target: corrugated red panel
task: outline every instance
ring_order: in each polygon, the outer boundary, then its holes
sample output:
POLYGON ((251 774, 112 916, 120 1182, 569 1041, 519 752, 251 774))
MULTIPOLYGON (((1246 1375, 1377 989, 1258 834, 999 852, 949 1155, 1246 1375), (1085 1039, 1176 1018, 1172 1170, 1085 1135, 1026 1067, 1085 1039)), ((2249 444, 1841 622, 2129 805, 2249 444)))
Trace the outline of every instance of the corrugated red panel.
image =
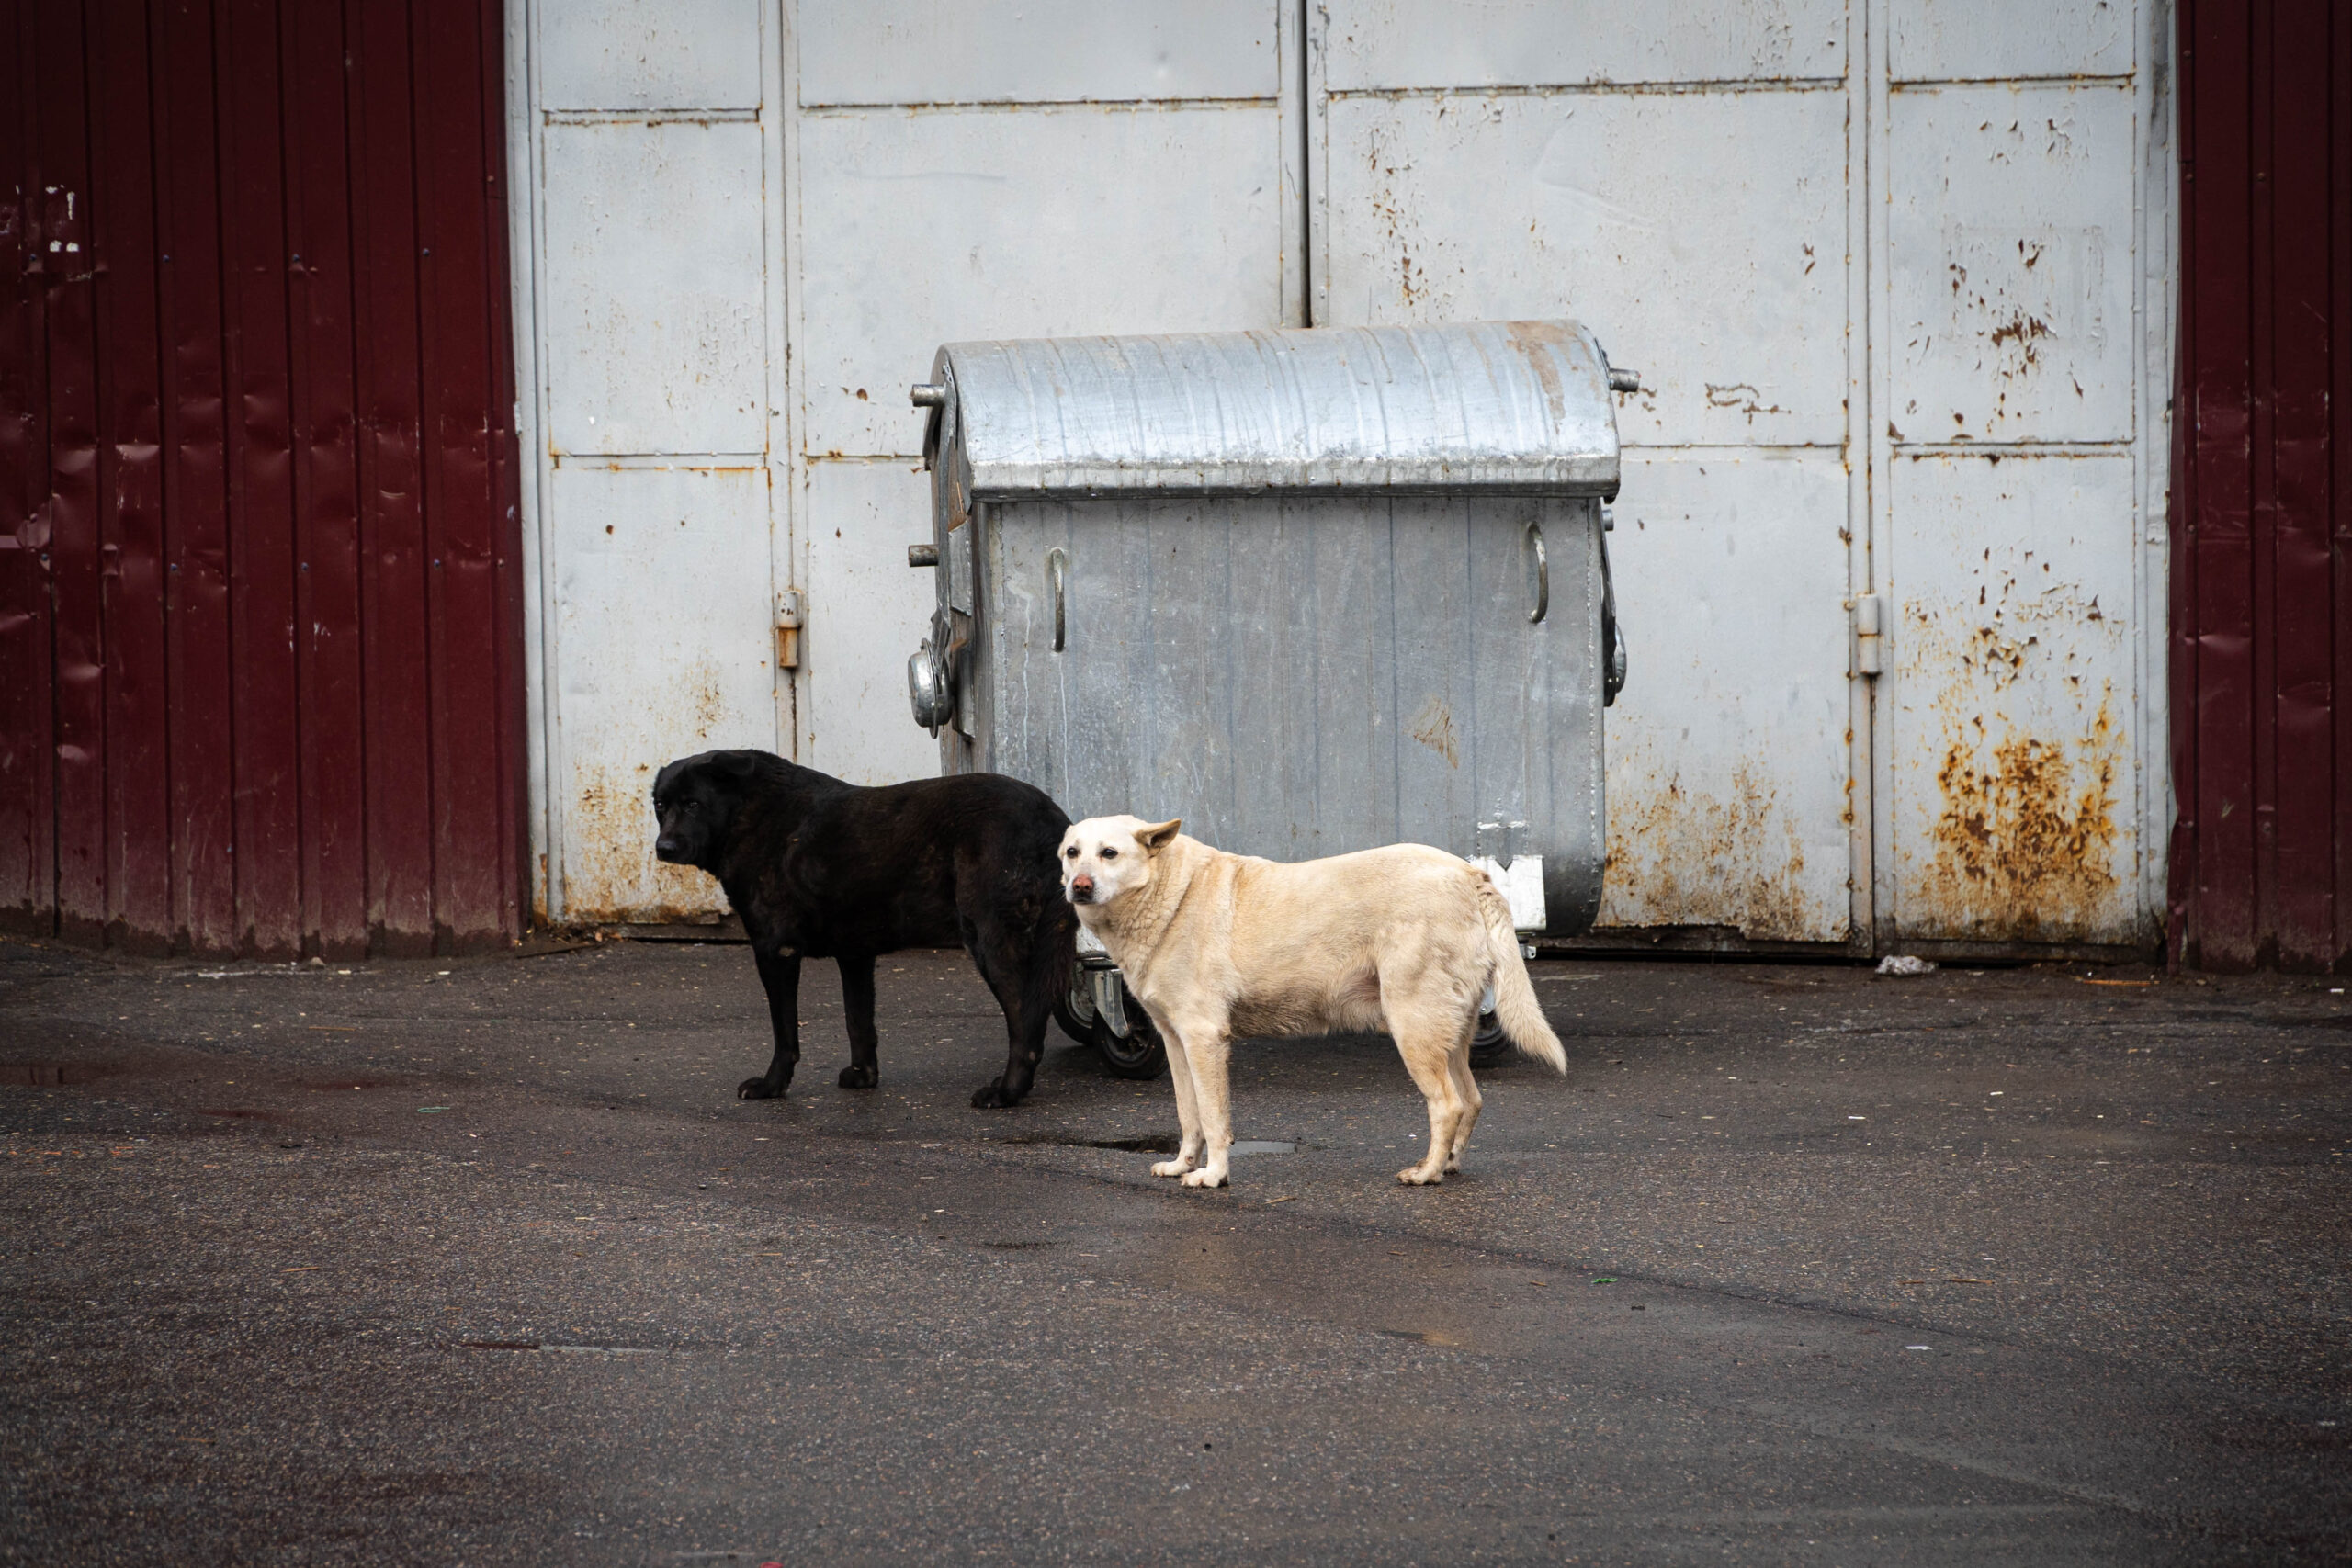
POLYGON ((2259 0, 2249 6, 2189 0, 2178 11, 2182 265, 2173 527, 2172 688, 2177 814, 2171 876, 2175 953, 2191 965, 2338 970, 2352 961, 2352 716, 2335 699, 2352 695, 2352 444, 2346 405, 2352 361, 2352 15, 2330 0, 2259 0))
MULTIPOLYGON (((18 931, 52 929, 55 918, 52 635, 47 557, 46 365, 41 254, 31 241, 32 188, 18 183, 0 214, 0 919, 18 931)), ((9 10, 0 33, 0 156, 13 172, 31 164, 35 69, 29 8, 9 10)))
POLYGON ((503 180, 503 10, 486 0, 12 0, 0 14, 0 149, 13 187, 0 234, 0 918, 15 928, 138 945, 266 955, 446 951, 500 943, 518 933, 522 910, 520 622, 503 180))

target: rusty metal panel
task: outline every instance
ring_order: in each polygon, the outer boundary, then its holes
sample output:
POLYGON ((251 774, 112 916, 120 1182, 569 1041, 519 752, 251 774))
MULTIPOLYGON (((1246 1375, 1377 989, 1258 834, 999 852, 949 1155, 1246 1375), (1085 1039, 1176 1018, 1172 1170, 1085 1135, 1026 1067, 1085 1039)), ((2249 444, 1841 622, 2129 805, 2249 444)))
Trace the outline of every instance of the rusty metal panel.
POLYGON ((536 737, 532 828, 537 905, 550 920, 715 919, 724 899, 708 879, 657 865, 645 817, 653 771, 671 756, 713 746, 776 747, 780 729, 775 590, 789 560, 773 460, 784 376, 776 284, 780 141, 772 110, 777 42, 772 8, 726 0, 673 6, 632 0, 567 0, 531 7, 518 30, 536 61, 512 107, 514 140, 530 162, 517 231, 530 246, 535 394, 525 409, 532 450, 530 548, 538 581, 526 616, 538 682, 526 721, 536 737))
POLYGON ((2140 7, 2117 0, 1895 0, 1890 6, 1889 69, 1894 81, 1986 81, 2128 75, 2135 70, 2143 15, 2140 7))
POLYGON ((1844 100, 1837 92, 1695 92, 1335 98, 1329 107, 1328 263, 1321 267, 1334 324, 1487 320, 1574 314, 1595 331, 1614 358, 1641 369, 1643 389, 1618 411, 1627 444, 1780 445, 1842 442, 1846 420, 1844 100))
POLYGON ((2135 672, 2136 507, 2131 453, 2062 456, 1918 454, 1899 457, 1893 471, 1896 609, 1888 633, 1892 668, 1883 683, 1895 783, 1888 827, 1894 850, 1894 928, 1900 938, 2145 945, 2155 934, 2138 878, 2144 828, 2135 672))
POLYGON ((564 110, 752 109, 762 104, 762 64, 757 49, 743 44, 760 37, 761 0, 555 0, 539 7, 537 64, 540 108, 564 110))
POLYGON ((1064 107, 1002 112, 944 113, 890 109, 804 115, 800 122, 799 277, 805 299, 799 354, 806 367, 803 448, 810 457, 919 454, 922 422, 908 415, 903 390, 942 341, 1067 333, 1164 333, 1280 323, 1283 309, 1279 141, 1273 108, 1248 104, 1155 108, 1064 107), (908 228, 909 210, 924 215, 920 231, 908 228))
POLYGON ((563 461, 555 466, 545 501, 556 580, 557 781, 562 792, 560 907, 575 918, 653 921, 697 918, 718 908, 708 877, 654 861, 648 825, 653 773, 671 757, 717 747, 771 745, 774 736, 772 610, 766 569, 767 474, 759 463, 718 469, 563 461), (755 570, 744 570, 747 540, 756 548, 755 570))
POLYGON ((1277 39, 1280 0, 1133 0, 1109 6, 1093 0, 1023 0, 1019 5, 975 4, 970 0, 866 0, 859 5, 807 5, 797 14, 800 106, 1115 102, 1177 99, 1274 99, 1279 90, 1277 39))
POLYGON ((2127 86, 2003 85, 1920 88, 1892 94, 1889 111, 1892 364, 1890 423, 1898 442, 2101 442, 2131 439, 2138 390, 2132 328, 2135 243, 2134 100, 2127 86))
POLYGON ((2164 209, 2151 203, 2143 173, 2165 156, 2139 40, 2160 13, 2134 6, 2104 16, 2061 6, 2040 27, 1998 31, 1948 8, 1916 7, 1895 17, 1894 57, 1874 164, 1889 220, 1876 240, 1884 286, 1884 342, 1873 346, 1884 411, 1872 432, 1882 511, 1874 519, 1872 581, 1887 607, 1888 674, 1879 682, 1876 743, 1883 771, 1877 921, 1881 942, 2148 946, 2159 930, 2153 903, 2169 802, 2157 738, 2165 700, 2146 669, 2163 589, 2143 523, 2161 496, 2152 443, 2161 439, 2169 302, 2145 262, 2164 209))
POLYGON ((1598 925, 1603 930, 1730 926, 1750 942, 1841 942, 1851 936, 1849 829, 1856 804, 1848 740, 1845 511, 1848 476, 1837 452, 1696 454, 1640 447, 1627 450, 1611 551, 1633 676, 1608 716, 1609 858, 1598 925))
POLYGON ((759 453, 766 447, 766 329, 762 133, 751 121, 557 121, 545 127, 545 269, 542 280, 547 444, 566 455, 759 453))
POLYGON ((1842 78, 1846 71, 1849 16, 1841 0, 1709 0, 1705 3, 1645 7, 1600 0, 1488 0, 1468 17, 1455 5, 1350 2, 1329 6, 1328 86, 1337 94, 1364 89, 1459 89, 1600 84, 1645 84, 1842 78))

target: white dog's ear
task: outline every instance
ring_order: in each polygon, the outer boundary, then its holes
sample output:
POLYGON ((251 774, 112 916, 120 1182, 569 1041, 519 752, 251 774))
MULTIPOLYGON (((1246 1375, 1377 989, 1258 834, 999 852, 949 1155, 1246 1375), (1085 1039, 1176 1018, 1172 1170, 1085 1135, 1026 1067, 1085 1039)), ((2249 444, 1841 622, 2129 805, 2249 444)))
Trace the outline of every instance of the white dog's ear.
POLYGON ((1166 847, 1180 831, 1182 819, 1177 818, 1156 825, 1147 826, 1136 830, 1136 839, 1148 851, 1155 852, 1166 847))

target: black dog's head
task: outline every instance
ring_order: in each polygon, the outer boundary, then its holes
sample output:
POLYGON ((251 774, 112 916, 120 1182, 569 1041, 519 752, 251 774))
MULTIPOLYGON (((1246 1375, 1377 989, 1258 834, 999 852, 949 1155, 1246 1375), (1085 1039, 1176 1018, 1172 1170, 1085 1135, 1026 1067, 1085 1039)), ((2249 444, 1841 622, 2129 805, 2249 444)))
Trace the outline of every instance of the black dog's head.
POLYGON ((652 800, 658 824, 656 857, 665 863, 691 865, 715 873, 731 835, 734 821, 759 771, 760 752, 721 750, 674 761, 662 767, 654 783, 652 800))

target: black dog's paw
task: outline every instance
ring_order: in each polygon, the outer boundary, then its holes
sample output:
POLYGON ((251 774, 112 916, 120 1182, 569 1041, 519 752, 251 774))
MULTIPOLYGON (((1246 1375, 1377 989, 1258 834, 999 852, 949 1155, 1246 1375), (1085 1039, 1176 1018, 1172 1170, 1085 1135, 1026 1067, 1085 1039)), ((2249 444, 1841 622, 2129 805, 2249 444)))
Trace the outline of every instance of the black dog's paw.
POLYGON ((970 1102, 975 1109, 998 1109, 1012 1108, 1019 1103, 1018 1097, 1008 1095, 1001 1080, 993 1080, 976 1090, 970 1102))
POLYGON ((842 1069, 837 1080, 839 1087, 846 1089, 870 1089, 878 1085, 878 1067, 853 1065, 842 1069))
POLYGON ((746 1100, 762 1100, 778 1098, 785 1094, 789 1084, 772 1084, 763 1077, 748 1078, 739 1085, 737 1092, 739 1098, 746 1100))

